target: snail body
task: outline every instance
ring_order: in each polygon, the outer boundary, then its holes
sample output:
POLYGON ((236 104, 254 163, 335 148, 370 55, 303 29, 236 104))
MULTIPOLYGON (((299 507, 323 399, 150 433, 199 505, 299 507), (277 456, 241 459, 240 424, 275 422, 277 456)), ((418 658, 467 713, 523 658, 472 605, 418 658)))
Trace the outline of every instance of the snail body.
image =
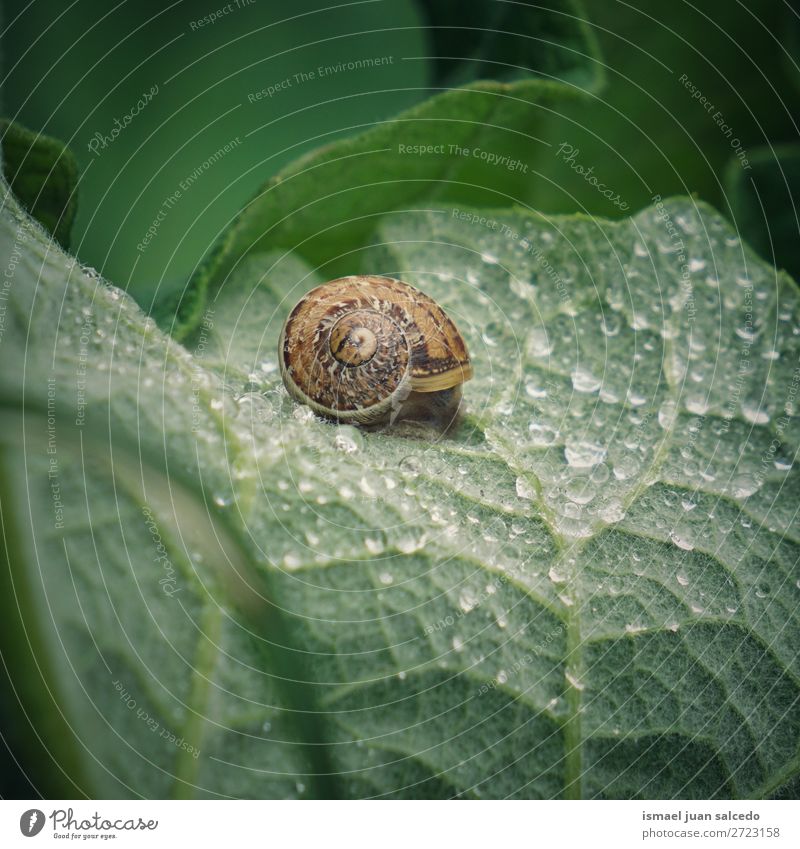
POLYGON ((466 345, 454 324, 435 301, 417 289, 396 279, 374 276, 351 276, 330 281, 308 292, 289 313, 278 344, 281 374, 289 395, 318 414, 342 422, 371 425, 411 418, 441 418, 454 415, 461 398, 461 384, 472 377, 472 367, 466 345))

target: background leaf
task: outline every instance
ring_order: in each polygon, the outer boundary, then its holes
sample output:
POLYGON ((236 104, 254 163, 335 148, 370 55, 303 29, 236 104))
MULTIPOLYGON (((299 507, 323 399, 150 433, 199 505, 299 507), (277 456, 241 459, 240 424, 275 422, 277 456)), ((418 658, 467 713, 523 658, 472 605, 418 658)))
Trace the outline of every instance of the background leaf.
POLYGON ((592 31, 582 20, 582 7, 576 4, 553 4, 549 7, 528 2, 485 4, 465 4, 447 0, 422 0, 421 5, 429 27, 430 55, 434 63, 435 85, 454 86, 484 78, 508 81, 523 78, 533 73, 552 81, 563 80, 589 88, 596 87, 601 76, 598 66, 591 61, 596 51, 592 31))
POLYGON ((798 207, 800 180, 800 144, 758 149, 753 153, 751 168, 744 172, 735 161, 728 168, 728 197, 731 218, 748 241, 761 255, 779 267, 785 268, 797 277, 800 273, 800 261, 797 254, 797 235, 800 230, 798 207))
POLYGON ((70 233, 77 207, 77 165, 71 152, 58 140, 36 134, 12 122, 0 121, 0 138, 4 175, 12 189, 30 214, 52 233, 63 247, 69 247, 70 233))
MULTIPOLYGON (((562 3, 553 8, 514 9, 516 32, 501 30, 503 50, 513 44, 517 53, 531 54, 530 66, 514 66, 514 83, 479 81, 440 93, 413 108, 354 137, 327 145, 278 173, 255 195, 221 238, 210 257, 177 298, 158 303, 155 314, 177 339, 185 339, 196 329, 209 292, 215 293, 239 260, 251 251, 286 249, 323 268, 328 276, 354 271, 353 258, 347 249, 360 247, 374 229, 378 217, 427 198, 450 199, 476 204, 507 205, 518 193, 519 178, 550 144, 537 137, 537 128, 544 126, 565 100, 583 100, 584 91, 570 80, 582 79, 590 89, 600 86, 602 78, 593 40, 574 12, 574 4, 562 3), (552 29, 562 33, 562 41, 548 40, 552 29), (545 66, 555 73, 539 74, 545 66)), ((468 63, 458 73, 471 79, 486 68, 468 63)), ((451 16, 447 9, 434 3, 438 15, 451 16)), ((452 31, 442 26, 440 39, 452 31)))

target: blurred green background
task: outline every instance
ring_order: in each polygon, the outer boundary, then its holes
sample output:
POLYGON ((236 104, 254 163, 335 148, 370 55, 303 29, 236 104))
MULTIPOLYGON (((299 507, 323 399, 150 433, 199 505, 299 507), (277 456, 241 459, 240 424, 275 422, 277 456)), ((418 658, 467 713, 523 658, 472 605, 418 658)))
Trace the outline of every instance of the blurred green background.
MULTIPOLYGON (((34 130, 63 140, 74 153, 81 173, 71 251, 114 283, 129 290, 147 310, 153 298, 181 286, 260 184, 289 162, 318 147, 390 117, 464 77, 458 59, 473 57, 468 79, 491 73, 502 78, 525 73, 525 65, 502 66, 483 61, 497 43, 481 41, 481 31, 513 30, 520 4, 370 0, 333 6, 312 0, 231 2, 101 2, 97 0, 16 0, 3 4, 2 55, 2 114, 34 130), (366 73, 342 69, 310 80, 297 77, 323 66, 376 57, 392 57, 366 73), (188 179, 191 183, 170 208, 144 252, 137 248, 164 204, 188 179), (108 135, 128 114, 129 126, 104 147, 91 151, 91 139, 108 135), (231 149, 194 181, 190 176, 227 144, 231 149), (215 22, 199 26, 200 18, 227 8, 215 22), (139 98, 157 89, 136 115, 139 98)), ((566 101, 538 131, 556 147, 565 142, 627 206, 624 213, 557 155, 537 156, 527 174, 515 175, 514 197, 541 210, 619 216, 646 206, 654 195, 694 194, 727 213, 764 257, 800 276, 796 190, 800 177, 800 73, 795 63, 800 43, 796 3, 772 0, 747 3, 713 0, 697 4, 590 0, 582 5, 602 62, 582 56, 591 75, 602 69, 605 81, 588 102, 566 101), (732 138, 693 93, 698 91, 715 107, 732 138)), ((2 796, 33 795, 10 753, 2 772, 2 796)), ((3 680, 2 725, 6 737, 29 739, 12 709, 10 682, 3 680)), ((520 56, 543 47, 525 43, 520 56)), ((18 739, 11 740, 16 755, 25 754, 18 739)))
MULTIPOLYGON (((127 2, 16 0, 5 4, 3 38, 3 113, 29 127, 67 142, 82 171, 72 249, 79 257, 144 302, 157 285, 172 287, 187 277, 231 218, 270 175, 302 153, 392 115, 428 96, 442 68, 431 57, 446 51, 456 56, 474 51, 475 28, 497 25, 496 3, 360 2, 329 7, 315 0, 241 2, 210 25, 196 26, 199 19, 225 6, 219 2, 127 2), (242 142, 184 192, 143 254, 136 248, 165 200, 204 160, 238 137, 242 142), (392 56, 392 62, 365 73, 344 71, 298 84, 293 76, 324 65, 376 56, 392 56), (155 85, 159 91, 116 140, 95 154, 87 147, 95 134, 108 135, 155 85), (247 97, 288 78, 292 85, 254 103, 247 97), (442 29, 426 29, 431 19, 442 29)), ((605 66, 606 84, 590 105, 567 103, 547 131, 554 142, 568 141, 633 211, 648 203, 653 194, 695 193, 722 210, 728 209, 732 180, 739 213, 762 253, 771 252, 759 208, 746 214, 750 177, 757 171, 769 190, 772 217, 792 211, 791 197, 773 151, 789 159, 785 171, 796 173, 791 145, 798 139, 799 76, 790 59, 796 47, 797 18, 789 3, 773 0, 744 4, 715 0, 698 4, 591 0, 583 4, 605 66), (729 140, 680 79, 684 74, 720 112, 756 169, 743 174, 729 140)), ((519 178, 518 197, 545 211, 622 214, 574 171, 554 157, 519 178)), ((513 29, 516 9, 505 3, 501 25, 513 29)))

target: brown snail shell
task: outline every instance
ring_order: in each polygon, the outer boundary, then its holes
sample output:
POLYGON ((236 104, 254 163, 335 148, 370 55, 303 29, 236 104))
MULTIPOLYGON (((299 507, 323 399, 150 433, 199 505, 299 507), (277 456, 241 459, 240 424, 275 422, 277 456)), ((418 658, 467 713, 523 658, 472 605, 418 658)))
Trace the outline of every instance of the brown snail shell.
POLYGON ((279 345, 280 370, 289 395, 319 414, 345 423, 374 424, 410 418, 439 418, 455 413, 461 396, 461 384, 472 377, 472 367, 464 340, 451 320, 434 300, 415 288, 396 279, 374 276, 351 276, 330 281, 308 292, 292 310, 282 330, 279 345))

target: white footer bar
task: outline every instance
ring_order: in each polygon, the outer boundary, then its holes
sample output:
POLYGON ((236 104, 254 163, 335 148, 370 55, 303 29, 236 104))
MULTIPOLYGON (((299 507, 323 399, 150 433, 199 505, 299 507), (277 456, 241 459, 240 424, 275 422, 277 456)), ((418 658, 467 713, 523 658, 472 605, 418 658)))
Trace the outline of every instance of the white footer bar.
POLYGON ((412 847, 445 847, 494 849, 507 843, 525 847, 582 846, 598 849, 640 846, 659 847, 800 847, 800 803, 793 801, 716 802, 680 801, 522 801, 518 802, 346 801, 51 801, 0 801, 0 847, 80 844, 163 847, 215 845, 230 849, 242 847, 289 846, 359 849, 408 849, 412 847))

